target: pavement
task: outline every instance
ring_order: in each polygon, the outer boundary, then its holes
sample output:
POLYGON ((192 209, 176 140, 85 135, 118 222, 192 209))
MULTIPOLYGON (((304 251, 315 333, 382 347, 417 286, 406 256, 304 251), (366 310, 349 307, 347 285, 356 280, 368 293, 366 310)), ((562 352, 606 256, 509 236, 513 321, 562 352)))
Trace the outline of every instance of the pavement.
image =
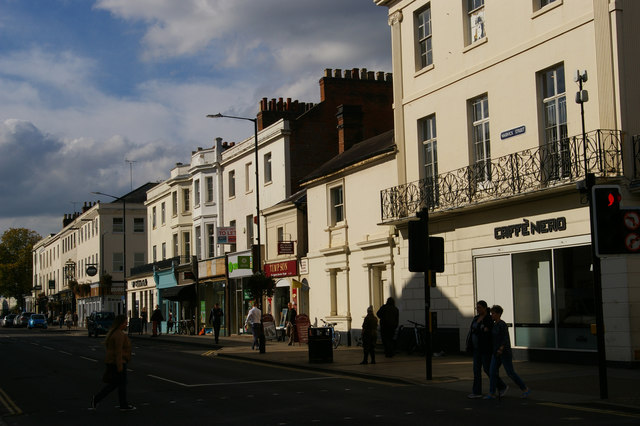
MULTIPOLYGON (((285 342, 267 341, 265 353, 251 349, 252 337, 248 335, 237 335, 219 338, 219 344, 215 344, 211 335, 200 336, 167 334, 152 337, 148 334, 131 334, 132 340, 148 339, 160 342, 168 342, 206 349, 205 355, 222 357, 314 371, 369 380, 386 382, 393 385, 420 385, 458 390, 464 399, 471 391, 473 377, 471 357, 460 354, 446 354, 432 357, 432 379, 427 381, 425 357, 400 353, 391 358, 385 358, 384 353, 376 352, 376 364, 360 365, 363 357, 362 347, 353 346, 340 346, 332 351, 332 362, 310 362, 308 344, 296 344, 289 346, 285 342)), ((613 411, 634 418, 640 418, 640 368, 607 368, 606 400, 602 398, 597 365, 580 365, 560 363, 521 361, 515 359, 514 368, 532 391, 529 399, 552 405, 567 405, 587 411, 596 410, 613 411)), ((502 377, 510 388, 505 398, 520 398, 521 392, 502 371, 502 377)), ((483 392, 488 393, 488 378, 483 376, 483 392)))

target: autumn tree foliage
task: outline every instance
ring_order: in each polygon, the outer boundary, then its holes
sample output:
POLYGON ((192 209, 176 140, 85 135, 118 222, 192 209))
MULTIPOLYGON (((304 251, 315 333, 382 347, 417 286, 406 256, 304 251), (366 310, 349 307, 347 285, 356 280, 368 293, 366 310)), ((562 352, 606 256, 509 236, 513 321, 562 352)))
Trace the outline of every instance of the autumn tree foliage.
POLYGON ((34 244, 38 242, 41 238, 39 234, 32 230, 24 228, 11 228, 4 232, 0 238, 0 295, 7 297, 12 297, 17 299, 20 306, 23 302, 23 296, 31 292, 33 285, 32 277, 33 273, 32 262, 32 251, 34 244))

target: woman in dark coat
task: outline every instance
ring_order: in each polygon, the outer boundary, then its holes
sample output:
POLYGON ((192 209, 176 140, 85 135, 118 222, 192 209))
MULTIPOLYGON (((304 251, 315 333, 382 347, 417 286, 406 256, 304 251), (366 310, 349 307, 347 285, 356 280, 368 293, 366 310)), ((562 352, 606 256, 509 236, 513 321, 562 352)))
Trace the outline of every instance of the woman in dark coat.
MULTIPOLYGON (((473 371, 474 377, 472 389, 472 393, 468 395, 468 398, 482 398, 482 370, 490 377, 490 368, 492 352, 492 336, 493 320, 490 315, 489 309, 487 303, 483 300, 479 300, 476 308, 478 313, 473 319, 471 323, 467 345, 467 350, 473 353, 473 371)), ((501 395, 506 391, 506 384, 498 377, 496 381, 497 387, 501 395)))
POLYGON ((371 306, 367 309, 367 313, 362 326, 362 339, 364 355, 364 360, 359 364, 368 364, 368 354, 371 358, 371 364, 375 364, 375 347, 377 339, 377 333, 378 321, 373 312, 373 307, 371 306))

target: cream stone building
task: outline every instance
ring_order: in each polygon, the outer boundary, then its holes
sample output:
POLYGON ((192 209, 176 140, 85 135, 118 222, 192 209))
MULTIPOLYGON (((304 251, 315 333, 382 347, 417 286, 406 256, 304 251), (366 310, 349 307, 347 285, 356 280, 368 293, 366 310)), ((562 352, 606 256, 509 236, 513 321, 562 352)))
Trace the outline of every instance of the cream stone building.
MULTIPOLYGON (((398 150, 395 177, 370 205, 380 204, 380 228, 391 227, 390 235, 397 235, 393 252, 393 286, 388 293, 398 297, 402 320, 423 317, 423 274, 408 272, 407 224, 423 208, 429 208, 429 234, 444 237, 446 270, 436 276, 436 287, 431 289, 431 310, 437 314, 436 346, 445 351, 457 351, 464 340, 477 299, 503 306, 514 346, 532 355, 559 358, 593 358, 598 344, 589 327, 595 322, 599 297, 594 285, 589 208, 586 194, 579 190, 587 174, 594 174, 597 184, 620 184, 624 206, 637 206, 637 150, 639 87, 634 82, 638 70, 637 35, 632 28, 640 16, 640 3, 621 0, 544 0, 522 1, 500 0, 374 0, 375 4, 389 8, 394 84, 395 142, 398 150)), ((640 287, 638 254, 625 254, 602 257, 602 292, 607 360, 629 362, 640 359, 640 287)))

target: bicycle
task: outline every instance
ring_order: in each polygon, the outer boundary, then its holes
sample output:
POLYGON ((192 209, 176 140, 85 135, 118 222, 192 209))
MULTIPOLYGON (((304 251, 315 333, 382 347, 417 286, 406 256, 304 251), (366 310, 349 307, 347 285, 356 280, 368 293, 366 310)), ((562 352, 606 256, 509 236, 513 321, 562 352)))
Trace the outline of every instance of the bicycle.
POLYGON ((339 331, 335 330, 335 326, 338 324, 334 322, 329 323, 323 319, 320 320, 324 323, 325 327, 328 327, 331 331, 331 335, 332 345, 334 349, 338 349, 337 348, 340 344, 341 336, 339 331))
POLYGON ((426 352, 425 340, 426 338, 426 330, 423 324, 408 320, 409 323, 413 326, 400 326, 398 332, 399 347, 406 351, 408 355, 416 352, 423 356, 426 352))

